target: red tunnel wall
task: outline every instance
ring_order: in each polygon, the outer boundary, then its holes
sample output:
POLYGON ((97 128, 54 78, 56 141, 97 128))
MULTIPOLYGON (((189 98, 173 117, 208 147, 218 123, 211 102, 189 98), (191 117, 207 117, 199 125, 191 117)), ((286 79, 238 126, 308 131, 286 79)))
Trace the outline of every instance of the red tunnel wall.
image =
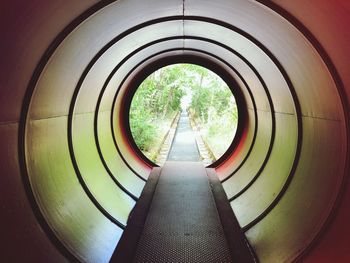
MULTIPOLYGON (((291 1, 275 0, 274 2, 291 14, 305 26, 315 37, 326 51, 340 75, 344 86, 347 98, 350 98, 350 76, 349 72, 350 64, 350 33, 349 29, 350 21, 350 2, 346 0, 334 0, 336 1, 321 0, 305 1, 301 0, 291 1)), ((343 196, 339 203, 339 208, 334 214, 329 226, 324 233, 320 235, 320 240, 313 248, 309 254, 304 258, 304 262, 348 262, 350 259, 350 252, 349 248, 350 240, 350 182, 348 180, 343 192, 343 196)))
POLYGON ((0 261, 9 262, 35 262, 65 262, 66 258, 62 255, 54 244, 50 240, 42 229, 33 212, 25 191, 22 180, 17 156, 18 141, 18 122, 20 118, 21 106, 25 93, 25 89, 37 64, 48 46, 66 25, 88 8, 99 1, 93 0, 77 0, 69 1, 61 0, 57 1, 35 0, 30 1, 17 0, 13 1, 0 1, 0 30, 1 34, 0 47, 1 56, 0 67, 0 126, 8 126, 0 129, 0 197, 1 217, 0 238, 1 252, 0 261))

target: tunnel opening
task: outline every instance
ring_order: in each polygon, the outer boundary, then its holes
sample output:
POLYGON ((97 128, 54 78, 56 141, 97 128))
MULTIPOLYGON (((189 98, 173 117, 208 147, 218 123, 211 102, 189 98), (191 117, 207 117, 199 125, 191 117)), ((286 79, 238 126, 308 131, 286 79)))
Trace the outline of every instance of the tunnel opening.
POLYGON ((187 160, 202 161, 205 165, 209 165, 223 156, 233 142, 237 128, 239 115, 235 97, 227 83, 218 75, 205 67, 194 64, 184 63, 178 63, 163 67, 153 72, 145 78, 134 93, 129 110, 129 127, 133 141, 145 158, 158 165, 163 165, 166 160, 187 160))
MULTIPOLYGON (((248 109, 251 103, 251 93, 247 98, 247 93, 240 82, 240 77, 236 75, 237 70, 225 60, 209 52, 202 51, 199 49, 189 48, 184 50, 175 48, 176 49, 165 49, 164 51, 158 52, 144 59, 134 66, 126 75, 120 84, 113 100, 112 114, 110 120, 114 138, 121 136, 128 147, 128 150, 140 164, 151 168, 159 165, 154 162, 145 156, 136 144, 132 134, 130 122, 130 110, 133 98, 137 90, 148 77, 158 70, 162 68, 174 65, 187 65, 200 68, 206 72, 210 72, 215 78, 219 79, 221 83, 227 87, 226 92, 232 96, 237 112, 237 120, 236 125, 233 130, 234 135, 232 140, 225 152, 214 161, 209 164, 207 162, 206 167, 217 168, 225 164, 230 159, 235 158, 235 154, 241 150, 241 145, 246 139, 246 135, 249 123, 250 116, 248 109)), ((249 87, 245 86, 249 93, 249 87)), ((114 140, 116 145, 116 138, 114 140)))

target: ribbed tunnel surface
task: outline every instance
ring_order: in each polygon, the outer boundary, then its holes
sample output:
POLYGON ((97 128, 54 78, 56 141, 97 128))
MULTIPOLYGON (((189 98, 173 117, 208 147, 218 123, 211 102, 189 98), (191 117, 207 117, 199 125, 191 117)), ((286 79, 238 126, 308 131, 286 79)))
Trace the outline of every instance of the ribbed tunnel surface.
POLYGON ((261 262, 289 262, 295 260, 310 262, 346 262, 350 257, 348 248, 350 234, 349 189, 349 118, 350 78, 349 73, 349 3, 344 0, 331 1, 225 0, 212 1, 184 0, 54 1, 35 0, 31 1, 4 1, 0 4, 2 41, 0 115, 1 165, 2 225, 6 226, 1 235, 2 257, 8 261, 56 261, 109 262, 126 226, 130 212, 137 202, 154 165, 140 156, 131 138, 127 118, 130 96, 148 73, 168 64, 179 63, 192 63, 204 66, 218 74, 229 84, 236 98, 242 118, 235 140, 224 157, 213 164, 239 223, 261 262))

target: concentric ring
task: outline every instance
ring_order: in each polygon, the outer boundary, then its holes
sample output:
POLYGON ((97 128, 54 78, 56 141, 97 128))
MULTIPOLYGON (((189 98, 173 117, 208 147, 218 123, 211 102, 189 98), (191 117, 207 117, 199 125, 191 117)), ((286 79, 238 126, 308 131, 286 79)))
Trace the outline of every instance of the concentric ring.
MULTIPOLYGON (((214 9, 212 18, 208 16, 195 1, 188 3, 187 14, 180 8, 169 11, 166 4, 159 7, 159 13, 145 9, 146 16, 142 18, 135 16, 134 25, 124 25, 123 31, 116 33, 109 30, 109 41, 95 49, 95 54, 84 57, 88 51, 77 52, 77 43, 83 35, 90 40, 95 23, 108 24, 112 14, 131 8, 116 1, 92 9, 80 17, 81 24, 74 22, 55 40, 39 64, 32 78, 23 107, 20 140, 20 156, 24 168, 23 172, 27 189, 41 222, 56 242, 56 236, 73 255, 81 260, 91 257, 97 260, 105 260, 100 251, 90 256, 86 248, 90 240, 99 237, 102 243, 110 242, 115 245, 127 221, 127 217, 139 195, 152 165, 134 153, 123 127, 125 120, 123 99, 145 68, 154 69, 158 63, 168 64, 172 59, 191 54, 193 60, 206 58, 215 61, 222 69, 226 68, 236 82, 246 102, 247 120, 239 140, 233 144, 225 158, 215 164, 236 215, 253 246, 259 248, 262 233, 269 235, 272 230, 267 226, 273 222, 283 226, 283 202, 291 202, 297 207, 296 211, 302 211, 302 206, 296 204, 293 192, 309 188, 304 179, 314 180, 316 174, 321 172, 324 179, 333 182, 320 191, 328 203, 317 205, 313 221, 303 221, 297 212, 294 217, 305 229, 303 237, 295 237, 300 248, 308 246, 323 226, 337 199, 345 173, 346 157, 327 169, 336 173, 337 177, 332 179, 315 166, 308 156, 304 145, 317 144, 337 126, 339 137, 345 140, 348 128, 345 110, 346 106, 339 96, 339 81, 334 81, 334 72, 322 64, 324 58, 291 24, 281 17, 277 18, 256 3, 242 4, 242 10, 255 6, 261 8, 261 16, 270 18, 275 22, 300 45, 300 53, 310 58, 311 67, 298 64, 300 57, 293 57, 287 62, 280 46, 286 42, 276 39, 270 41, 278 47, 274 50, 261 41, 261 33, 249 33, 227 17, 217 18, 226 11, 214 9), (333 109, 330 105, 325 111, 319 110, 319 101, 315 101, 313 108, 307 104, 317 85, 323 81, 329 100, 338 106, 333 109), (90 237, 75 243, 72 226, 63 219, 68 218, 78 224, 86 215, 95 215, 82 231, 90 237), (73 216, 69 204, 76 195, 81 198, 77 216, 73 216), (322 72, 322 80, 308 79, 296 65, 310 74, 322 72), (75 65, 70 66, 68 58, 71 51, 77 56, 75 65), (308 131, 314 131, 316 126, 323 131, 314 139, 308 131), (77 66, 78 78, 65 69, 67 64, 69 69, 77 66), (114 233, 114 237, 102 240, 102 233, 114 233), (89 232, 90 224, 102 226, 96 231, 89 232), (63 95, 59 98, 57 89, 61 86, 63 95), (166 15, 159 16, 165 10, 166 15), (177 54, 166 54, 173 51, 177 54)), ((301 252, 286 245, 284 257, 295 258, 301 252)), ((333 151, 347 151, 340 141, 333 146, 333 151)), ((257 249, 258 255, 267 260, 270 251, 257 249)), ((320 195, 317 189, 312 191, 309 198, 320 195)), ((326 150, 318 144, 321 159, 326 150)), ((113 250, 110 244, 108 255, 113 250)))

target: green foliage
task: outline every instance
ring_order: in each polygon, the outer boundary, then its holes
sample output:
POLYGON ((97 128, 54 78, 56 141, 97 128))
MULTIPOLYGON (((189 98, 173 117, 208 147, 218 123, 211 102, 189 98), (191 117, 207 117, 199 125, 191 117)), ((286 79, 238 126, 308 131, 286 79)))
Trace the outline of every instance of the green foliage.
POLYGON ((132 133, 137 145, 141 151, 145 151, 149 149, 152 144, 153 142, 154 144, 155 139, 154 135, 156 134, 157 130, 155 126, 150 122, 150 115, 147 111, 143 114, 141 114, 141 112, 136 113, 134 112, 130 115, 131 123, 130 121, 130 126, 132 133))
POLYGON ((237 127, 238 117, 237 105, 236 105, 235 100, 231 91, 223 80, 211 71, 198 71, 199 76, 196 85, 193 85, 193 93, 190 108, 191 112, 201 127, 202 135, 216 157, 220 157, 226 150, 232 141, 237 127))
POLYGON ((169 125, 176 112, 181 111, 181 102, 184 97, 188 96, 192 99, 189 105, 189 109, 196 119, 201 125, 204 132, 204 136, 210 147, 214 148, 214 152, 224 151, 232 141, 235 131, 238 117, 236 104, 232 93, 222 79, 212 72, 202 67, 191 64, 176 64, 162 68, 155 72, 145 79, 136 92, 132 101, 130 112, 130 125, 132 134, 135 141, 139 148, 148 156, 152 155, 152 148, 161 143, 164 133, 164 124, 169 125))
POLYGON ((181 100, 185 93, 182 87, 183 73, 184 75, 183 69, 178 65, 170 67, 165 67, 153 73, 147 78, 145 79, 136 92, 131 103, 130 114, 129 118, 131 131, 136 144, 141 150, 146 152, 151 151, 152 146, 157 143, 162 136, 164 136, 162 127, 164 123, 169 123, 174 116, 181 108, 181 100))

